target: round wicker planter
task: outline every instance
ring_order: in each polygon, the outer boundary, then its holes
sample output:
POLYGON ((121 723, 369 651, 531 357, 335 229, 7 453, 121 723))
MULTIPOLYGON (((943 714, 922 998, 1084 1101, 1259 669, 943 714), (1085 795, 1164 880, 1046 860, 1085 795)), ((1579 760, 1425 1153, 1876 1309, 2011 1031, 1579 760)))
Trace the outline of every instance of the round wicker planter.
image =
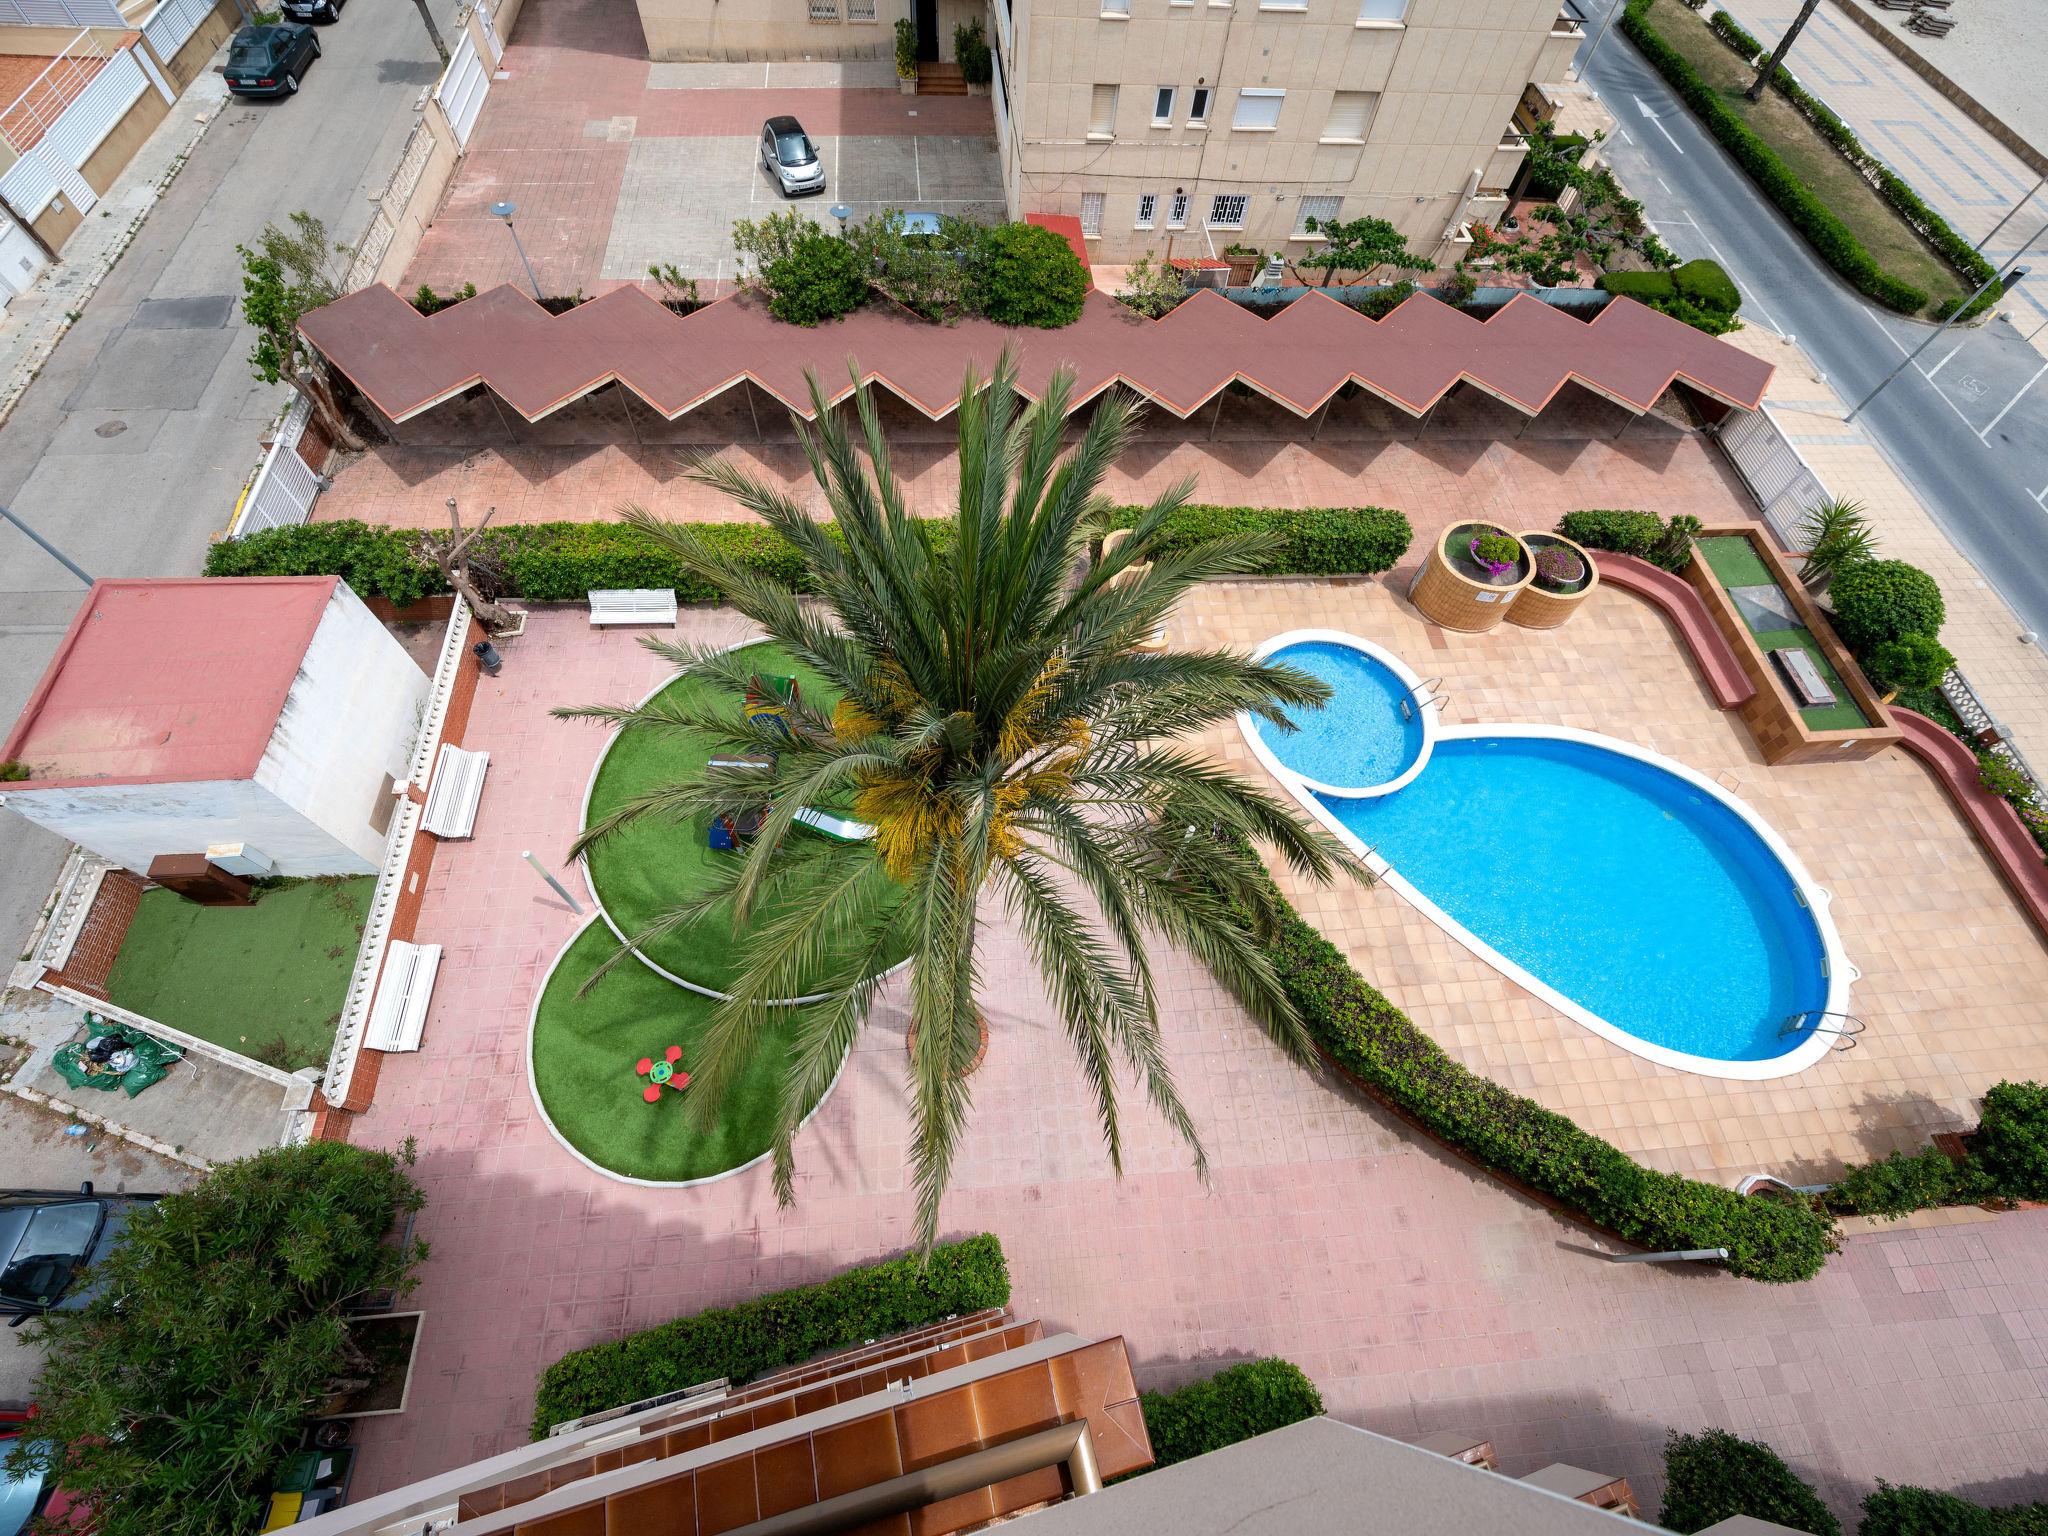
POLYGON ((1508 531, 1492 523, 1473 522, 1456 524, 1439 537, 1411 585, 1408 596, 1425 617, 1444 628, 1469 633, 1483 632, 1497 626, 1524 597, 1533 575, 1533 563, 1525 548, 1513 579, 1494 583, 1475 572, 1466 550, 1474 534, 1508 531))
POLYGON ((1532 555, 1546 547, 1562 548, 1576 554, 1584 563, 1587 574, 1583 584, 1574 592, 1556 592, 1544 587, 1539 578, 1533 578, 1512 604, 1507 615, 1507 621, 1522 627, 1544 629, 1557 627, 1567 622, 1599 585, 1598 568, 1589 553, 1572 541, 1552 532, 1528 531, 1518 535, 1532 555))

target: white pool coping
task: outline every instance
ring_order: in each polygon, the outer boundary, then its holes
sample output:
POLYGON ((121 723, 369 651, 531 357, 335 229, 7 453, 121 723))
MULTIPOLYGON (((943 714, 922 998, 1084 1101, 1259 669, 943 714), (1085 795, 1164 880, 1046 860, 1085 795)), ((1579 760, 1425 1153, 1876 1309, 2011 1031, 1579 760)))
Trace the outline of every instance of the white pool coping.
MULTIPOLYGON (((1583 1027, 1634 1055, 1669 1068, 1725 1080, 1762 1081, 1795 1075, 1831 1053, 1836 1036, 1816 1029, 1789 1052, 1763 1060, 1743 1061, 1698 1056, 1652 1043, 1608 1021, 1546 983, 1492 947, 1434 903, 1339 821, 1317 796, 1318 785, 1278 763, 1259 738, 1256 719, 1241 712, 1238 723, 1255 754, 1308 811, 1423 916, 1473 954, 1583 1027)), ((1607 735, 1568 727, 1505 725, 1436 727, 1433 739, 1544 739, 1571 742, 1603 750, 1659 768, 1729 809, 1756 833, 1792 879, 1795 891, 1812 916, 1821 941, 1828 990, 1823 1013, 1839 1016, 1847 1012, 1850 984, 1862 974, 1848 961, 1831 913, 1831 897, 1774 829, 1745 802, 1686 765, 1654 751, 1607 735)), ((1383 648, 1361 638, 1332 631, 1294 631, 1266 643, 1255 656, 1308 637, 1350 645, 1410 676, 1383 648)), ((1424 761, 1433 741, 1426 725, 1424 761)))

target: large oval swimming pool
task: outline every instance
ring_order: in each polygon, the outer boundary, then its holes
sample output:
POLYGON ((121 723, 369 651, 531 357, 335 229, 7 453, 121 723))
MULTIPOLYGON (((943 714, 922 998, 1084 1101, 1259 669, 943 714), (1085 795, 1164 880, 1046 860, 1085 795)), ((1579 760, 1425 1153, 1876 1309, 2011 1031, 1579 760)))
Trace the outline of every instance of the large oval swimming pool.
MULTIPOLYGON (((1815 1033, 1824 1013, 1844 1007, 1849 976, 1820 893, 1778 838, 1739 800, 1678 764, 1592 733, 1525 726, 1451 728, 1436 732, 1423 770, 1392 792, 1366 797, 1328 792, 1283 756, 1292 737, 1249 719, 1245 728, 1290 770, 1281 776, 1312 811, 1368 856, 1400 892, 1467 946, 1611 1041, 1664 1064, 1721 1076, 1770 1077, 1798 1070, 1825 1052, 1830 1040, 1815 1033)), ((1351 689, 1329 675, 1337 690, 1322 730, 1341 739, 1347 718, 1377 722, 1385 700, 1375 688, 1351 689)), ((1273 653, 1293 661, 1291 645, 1273 653)))

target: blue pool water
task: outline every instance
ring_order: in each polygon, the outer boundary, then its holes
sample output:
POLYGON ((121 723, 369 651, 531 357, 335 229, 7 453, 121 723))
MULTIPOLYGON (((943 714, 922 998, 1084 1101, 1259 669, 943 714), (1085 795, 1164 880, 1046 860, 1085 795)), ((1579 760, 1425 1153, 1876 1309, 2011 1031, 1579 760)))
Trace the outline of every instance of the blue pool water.
MULTIPOLYGON (((1555 738, 1441 738, 1417 780, 1375 800, 1320 797, 1335 816, 1432 902, 1495 950, 1612 1025, 1665 1048, 1724 1061, 1756 1061, 1782 1055, 1806 1036, 1778 1034, 1790 1015, 1823 1009, 1828 990, 1820 932, 1784 865, 1749 825, 1718 800, 1655 765, 1587 744, 1555 738)), ((1359 709, 1369 716, 1380 704, 1370 693, 1359 709)))
POLYGON ((1265 659, 1312 674, 1332 687, 1335 696, 1326 708, 1287 711, 1295 731, 1282 731, 1262 722, 1254 724, 1263 742, 1286 767, 1317 783, 1343 788, 1368 788, 1397 779, 1421 754, 1423 738, 1420 710, 1411 707, 1405 719, 1401 707, 1409 689, 1399 676, 1377 659, 1349 645, 1320 641, 1306 641, 1282 647, 1265 659))

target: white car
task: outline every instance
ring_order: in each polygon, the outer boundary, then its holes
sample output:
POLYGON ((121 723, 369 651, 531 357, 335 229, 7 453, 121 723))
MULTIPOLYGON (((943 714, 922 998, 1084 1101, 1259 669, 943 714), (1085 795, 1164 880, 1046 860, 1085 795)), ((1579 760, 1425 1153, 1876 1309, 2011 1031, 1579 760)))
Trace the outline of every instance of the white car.
POLYGON ((761 161, 785 196, 823 192, 825 185, 825 171, 815 147, 795 117, 779 116, 765 121, 760 138, 761 161))

